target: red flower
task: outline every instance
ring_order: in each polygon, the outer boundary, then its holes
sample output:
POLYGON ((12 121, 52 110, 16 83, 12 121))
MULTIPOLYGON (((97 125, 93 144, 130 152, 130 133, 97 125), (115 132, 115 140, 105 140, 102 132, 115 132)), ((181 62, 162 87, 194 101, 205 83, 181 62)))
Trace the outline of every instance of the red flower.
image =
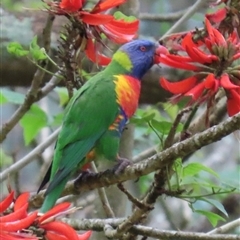
POLYGON ((235 30, 240 34, 239 30, 240 24, 240 4, 239 0, 221 0, 214 4, 213 3, 213 7, 216 6, 221 6, 221 8, 216 10, 215 12, 208 14, 205 15, 207 19, 211 22, 215 24, 217 24, 218 27, 223 33, 228 32, 226 33, 231 33, 235 30))
POLYGON ((84 8, 85 1, 81 0, 62 0, 59 4, 55 3, 49 4, 51 12, 57 15, 66 15, 72 21, 78 24, 80 29, 84 29, 84 35, 87 39, 87 43, 85 47, 87 56, 93 61, 101 65, 107 65, 111 60, 100 54, 96 51, 98 47, 98 43, 102 43, 102 33, 110 40, 116 43, 120 44, 125 43, 132 40, 136 35, 139 25, 139 20, 127 21, 123 19, 116 19, 111 15, 103 13, 110 9, 118 6, 126 2, 126 0, 104 0, 106 1, 99 0, 94 7, 90 10, 84 8))
POLYGON ((0 221, 0 230, 1 228, 0 238, 3 240, 18 240, 24 239, 37 240, 36 236, 29 236, 25 233, 18 232, 29 227, 33 223, 37 216, 37 212, 36 211, 30 214, 27 213, 28 204, 27 200, 29 196, 29 193, 25 193, 19 196, 19 197, 15 202, 13 210, 14 211, 7 214, 6 213, 5 211, 9 208, 11 208, 11 206, 14 201, 14 192, 12 191, 0 204, 0 214, 1 212, 0 221))
POLYGON ((183 38, 181 47, 185 54, 186 55, 176 55, 168 53, 160 57, 159 62, 173 67, 188 70, 195 71, 196 74, 184 80, 177 82, 171 82, 163 78, 160 79, 160 83, 163 88, 174 94, 178 94, 177 98, 184 96, 190 96, 194 100, 190 103, 196 102, 200 103, 204 101, 208 101, 208 106, 211 105, 212 99, 220 87, 225 90, 227 98, 227 109, 230 116, 240 112, 240 66, 234 66, 236 60, 240 58, 240 44, 236 32, 234 32, 226 38, 217 29, 213 28, 208 19, 205 20, 206 30, 209 35, 196 43, 193 40, 193 34, 189 33, 183 38))
POLYGON ((225 19, 227 13, 227 9, 225 8, 226 7, 222 8, 215 12, 210 14, 207 14, 205 15, 207 19, 214 23, 218 23, 222 21, 224 19, 225 19))
POLYGON ((83 3, 84 5, 84 0, 63 0, 59 3, 61 4, 59 5, 61 9, 65 9, 64 10, 69 12, 73 12, 77 11, 82 8, 83 3))
POLYGON ((62 215, 72 210, 68 210, 71 204, 67 202, 65 202, 57 205, 50 210, 46 213, 39 217, 37 220, 38 227, 45 230, 45 235, 47 239, 52 240, 56 239, 67 240, 69 239, 74 240, 87 240, 91 235, 91 231, 89 231, 83 234, 77 234, 75 230, 72 227, 65 223, 58 221, 54 219, 60 215, 62 215))
MULTIPOLYGON (((0 214, 6 213, 0 217, 0 230, 1 228, 0 237, 1 240, 37 240, 40 238, 34 233, 34 229, 38 230, 39 229, 46 230, 42 233, 47 240, 69 240, 67 239, 76 240, 88 240, 91 235, 91 231, 88 231, 82 234, 78 234, 72 227, 65 223, 55 220, 57 216, 68 213, 73 209, 68 210, 70 203, 62 203, 57 205, 53 208, 43 215, 39 217, 37 211, 29 214, 27 213, 29 193, 23 193, 14 201, 14 192, 12 191, 0 204, 0 214), (8 209, 13 211, 7 214, 5 211, 8 209), (31 231, 27 230, 31 225, 31 231), (10 206, 14 203, 14 207, 10 206)), ((39 230, 38 233, 39 236, 39 230)))

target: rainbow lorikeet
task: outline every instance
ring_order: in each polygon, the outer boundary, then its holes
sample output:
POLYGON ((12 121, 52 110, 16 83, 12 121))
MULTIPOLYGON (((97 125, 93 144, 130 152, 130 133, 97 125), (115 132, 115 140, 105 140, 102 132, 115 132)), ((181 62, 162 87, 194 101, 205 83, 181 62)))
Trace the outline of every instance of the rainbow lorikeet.
MULTIPOLYGON (((73 97, 66 108, 61 131, 59 134, 55 150, 53 161, 39 189, 40 190, 50 179, 50 183, 45 193, 45 200, 39 212, 44 213, 53 207, 63 190, 70 177, 87 162, 99 157, 110 160, 117 160, 123 163, 125 162, 118 156, 118 151, 121 134, 127 121, 134 113, 138 106, 141 84, 141 78, 152 66, 157 53, 159 53, 159 47, 155 43, 145 40, 135 40, 124 45, 114 54, 111 62, 103 71, 95 75, 80 88, 73 97)), ((123 168, 124 164, 119 165, 119 169, 123 168)))

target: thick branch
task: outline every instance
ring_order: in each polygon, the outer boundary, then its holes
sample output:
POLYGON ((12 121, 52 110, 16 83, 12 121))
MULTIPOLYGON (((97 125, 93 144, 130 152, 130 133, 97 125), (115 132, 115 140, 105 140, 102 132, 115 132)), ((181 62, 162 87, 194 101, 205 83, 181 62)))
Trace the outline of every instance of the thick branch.
MULTIPOLYGON (((156 238, 161 239, 165 239, 172 240, 176 239, 181 240, 220 240, 218 239, 225 240, 240 240, 240 237, 236 235, 232 235, 214 234, 209 235, 204 233, 182 232, 183 231, 168 231, 155 229, 153 228, 140 225, 134 225, 128 230, 132 233, 139 235, 156 238)), ((78 230, 88 230, 103 231, 105 227, 105 226, 109 225, 114 228, 115 228, 125 220, 121 218, 119 219, 80 219, 82 220, 63 218, 65 219, 60 219, 64 222, 65 222, 73 227, 78 230)))
MULTIPOLYGON (((163 151, 156 154, 144 161, 132 165, 127 167, 122 173, 116 175, 110 171, 108 171, 91 176, 86 177, 85 181, 77 181, 68 183, 62 195, 74 194, 78 194, 84 191, 101 187, 108 186, 125 181, 135 179, 139 177, 150 173, 160 169, 169 164, 179 157, 183 157, 211 143, 218 141, 224 137, 235 131, 240 129, 240 113, 215 126, 214 126, 183 141, 175 144, 171 147, 163 151)), ((40 206, 43 200, 44 191, 42 191, 37 195, 36 195, 31 198, 31 202, 36 206, 40 206)))

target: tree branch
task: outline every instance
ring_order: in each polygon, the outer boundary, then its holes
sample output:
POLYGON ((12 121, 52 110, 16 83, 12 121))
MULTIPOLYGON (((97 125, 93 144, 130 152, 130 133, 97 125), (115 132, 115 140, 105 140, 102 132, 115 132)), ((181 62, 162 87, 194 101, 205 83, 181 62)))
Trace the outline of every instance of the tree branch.
POLYGON ((186 12, 186 10, 181 10, 176 12, 164 14, 142 13, 141 12, 139 18, 142 20, 160 21, 173 21, 177 20, 183 16, 186 12))
MULTIPOLYGON (((103 208, 107 217, 110 218, 114 218, 115 216, 115 215, 110 205, 106 192, 104 188, 99 188, 98 190, 98 194, 102 203, 103 208)), ((98 172, 97 168, 94 162, 92 162, 91 165, 92 168, 95 173, 99 173, 98 172)))
POLYGON ((61 128, 59 128, 53 132, 44 142, 39 145, 28 154, 18 161, 9 167, 0 174, 0 182, 4 181, 9 175, 13 173, 18 171, 29 163, 36 158, 36 156, 40 154, 49 146, 55 141, 61 128))
MULTIPOLYGON (((68 183, 63 193, 63 196, 71 194, 78 194, 84 191, 101 187, 108 186, 125 181, 135 179, 141 176, 146 175, 150 173, 160 169, 173 162, 176 158, 185 156, 211 143, 218 141, 222 138, 239 129, 240 123, 240 113, 232 117, 217 125, 212 127, 185 140, 175 144, 171 147, 165 150, 154 155, 146 160, 140 162, 127 167, 124 171, 119 174, 114 174, 111 170, 100 173, 93 176, 89 176, 83 181, 77 181, 68 183)), ((30 202, 35 206, 40 206, 44 198, 43 196, 45 191, 42 191, 37 195, 32 196, 30 202)))
MULTIPOLYGON (((172 240, 176 239, 181 240, 220 240, 218 239, 225 240, 240 240, 240 237, 236 235, 232 235, 214 234, 209 235, 205 233, 181 232, 183 231, 170 231, 160 230, 149 227, 148 227, 141 225, 133 225, 129 230, 129 232, 134 234, 161 239, 165 239, 172 240)), ((106 225, 110 225, 111 227, 115 228, 120 224, 122 223, 124 219, 123 218, 113 219, 82 219, 80 220, 76 219, 72 219, 64 218, 60 220, 70 225, 77 230, 88 230, 103 231, 106 225)))
MULTIPOLYGON (((38 69, 37 70, 34 75, 29 92, 27 94, 24 102, 16 111, 12 116, 8 122, 4 124, 3 125, 0 130, 0 142, 1 142, 5 139, 7 135, 23 116, 30 108, 33 103, 38 99, 38 94, 39 88, 42 83, 43 78, 45 74, 44 70, 38 69)), ((43 30, 43 45, 47 52, 50 48, 51 31, 54 18, 54 16, 50 14, 49 13, 46 24, 43 30)), ((42 61, 41 66, 41 67, 45 68, 47 64, 47 61, 42 61)))
POLYGON ((231 230, 240 226, 240 218, 237 219, 226 224, 216 228, 211 231, 210 230, 207 234, 211 235, 212 234, 220 234, 228 232, 231 230))
POLYGON ((193 6, 189 8, 181 18, 160 38, 160 42, 162 40, 172 33, 176 31, 179 27, 180 26, 188 19, 200 9, 198 8, 200 8, 205 5, 208 0, 197 0, 193 6))
MULTIPOLYGON (((218 104, 216 104, 213 112, 210 117, 210 126, 216 125, 217 124, 221 122, 223 118, 226 114, 226 102, 224 99, 223 101, 219 101, 218 104)), ((188 129, 188 130, 191 134, 192 135, 196 133, 201 132, 206 129, 206 126, 203 124, 201 124, 205 121, 206 117, 206 111, 205 114, 202 114, 192 122, 188 129)), ((136 163, 141 161, 157 153, 158 145, 155 145, 155 146, 148 148, 150 149, 145 150, 139 154, 133 157, 133 162, 136 163)), ((177 135, 174 140, 174 144, 179 138, 179 136, 177 135)))

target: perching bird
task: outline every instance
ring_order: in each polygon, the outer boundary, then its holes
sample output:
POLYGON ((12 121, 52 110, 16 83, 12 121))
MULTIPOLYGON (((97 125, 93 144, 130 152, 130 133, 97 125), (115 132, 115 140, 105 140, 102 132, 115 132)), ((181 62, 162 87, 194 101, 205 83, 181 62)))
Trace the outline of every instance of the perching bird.
POLYGON ((146 72, 153 66, 156 54, 159 50, 158 46, 153 42, 146 40, 136 40, 123 45, 113 56, 111 63, 101 72, 95 75, 80 88, 70 101, 67 107, 64 115, 62 128, 59 134, 55 150, 53 161, 39 189, 40 190, 50 179, 50 183, 45 193, 45 198, 39 213, 44 213, 53 207, 55 203, 61 194, 67 182, 73 174, 85 164, 85 163, 99 157, 110 160, 120 160, 119 169, 124 169, 124 161, 118 155, 120 137, 126 123, 136 110, 138 106, 141 84, 141 79, 146 72))

